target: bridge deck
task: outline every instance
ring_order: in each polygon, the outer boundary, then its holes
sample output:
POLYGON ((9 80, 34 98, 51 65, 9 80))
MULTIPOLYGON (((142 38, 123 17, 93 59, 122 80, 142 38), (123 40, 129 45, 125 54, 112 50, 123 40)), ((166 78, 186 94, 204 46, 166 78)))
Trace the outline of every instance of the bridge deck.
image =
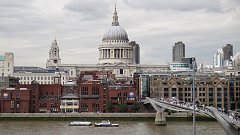
MULTIPOLYGON (((217 120, 228 134, 229 135, 236 135, 236 132, 238 135, 240 128, 240 113, 229 110, 227 112, 220 110, 222 109, 217 109, 213 107, 202 105, 195 105, 196 113, 205 115, 217 119, 217 120)), ((154 99, 149 98, 145 98, 153 105, 154 103, 154 106, 159 106, 162 108, 164 108, 177 111, 193 111, 193 104, 189 102, 186 102, 178 100, 174 98, 161 98, 157 99, 153 98, 154 99)), ((155 107, 154 107, 155 109, 157 108, 155 107)), ((155 110, 158 111, 160 110, 155 110)))

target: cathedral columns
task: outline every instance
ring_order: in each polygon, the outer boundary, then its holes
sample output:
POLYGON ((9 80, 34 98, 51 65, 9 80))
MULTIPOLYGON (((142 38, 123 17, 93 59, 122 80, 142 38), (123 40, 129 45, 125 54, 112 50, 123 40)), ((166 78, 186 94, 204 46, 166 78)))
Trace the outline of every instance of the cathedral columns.
POLYGON ((104 58, 104 49, 102 49, 102 58, 104 58))
POLYGON ((114 49, 114 57, 112 58, 116 58, 116 49, 114 49))
POLYGON ((117 49, 117 58, 119 58, 119 49, 117 49))
POLYGON ((112 58, 111 57, 110 51, 111 52, 109 48, 108 51, 108 58, 112 58))
POLYGON ((121 49, 119 49, 119 58, 121 58, 121 49))
POLYGON ((118 49, 120 50, 120 58, 122 58, 122 49, 118 49))
POLYGON ((104 54, 103 58, 106 58, 107 54, 107 53, 106 49, 103 49, 104 54))
POLYGON ((127 57, 127 49, 125 49, 124 53, 126 54, 124 55, 126 59, 127 57))
POLYGON ((132 54, 132 50, 130 50, 130 58, 133 58, 132 54))
POLYGON ((106 49, 107 53, 107 58, 109 58, 109 54, 108 49, 106 49))
POLYGON ((106 54, 105 58, 107 58, 108 54, 107 56, 107 49, 105 49, 106 54))
POLYGON ((124 49, 122 49, 122 58, 124 58, 124 49))

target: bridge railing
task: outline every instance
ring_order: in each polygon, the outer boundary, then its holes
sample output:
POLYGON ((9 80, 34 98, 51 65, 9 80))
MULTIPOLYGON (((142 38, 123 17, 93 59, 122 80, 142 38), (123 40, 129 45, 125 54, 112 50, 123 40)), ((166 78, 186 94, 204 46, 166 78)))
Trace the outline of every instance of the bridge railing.
POLYGON ((240 116, 238 112, 235 112, 230 110, 226 112, 219 110, 218 111, 219 115, 226 121, 235 125, 239 127, 240 127, 240 120, 239 116, 240 116))
MULTIPOLYGON (((190 111, 194 110, 193 109, 193 103, 189 102, 181 101, 175 98, 152 98, 156 101, 164 103, 170 105, 172 105, 176 107, 190 111)), ((218 109, 218 111, 217 113, 227 122, 237 126, 238 127, 240 127, 240 113, 235 111, 228 110, 228 111, 226 114, 225 112, 218 109)), ((198 112, 205 115, 210 116, 214 118, 214 117, 209 109, 204 104, 202 105, 196 104, 195 106, 196 112, 198 112)))

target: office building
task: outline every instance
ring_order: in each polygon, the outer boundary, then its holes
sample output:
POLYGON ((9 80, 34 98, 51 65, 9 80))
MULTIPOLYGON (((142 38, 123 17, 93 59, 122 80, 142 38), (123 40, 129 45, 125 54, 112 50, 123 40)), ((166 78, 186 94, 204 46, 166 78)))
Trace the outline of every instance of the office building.
POLYGON ((172 54, 173 62, 178 61, 182 61, 182 58, 185 57, 185 44, 180 41, 176 43, 175 43, 172 49, 172 54))

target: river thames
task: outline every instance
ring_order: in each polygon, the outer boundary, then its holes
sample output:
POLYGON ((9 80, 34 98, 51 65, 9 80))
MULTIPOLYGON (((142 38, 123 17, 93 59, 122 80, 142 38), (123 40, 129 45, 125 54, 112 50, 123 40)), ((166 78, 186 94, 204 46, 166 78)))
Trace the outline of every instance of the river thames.
MULTIPOLYGON (((192 135, 192 121, 168 121, 166 126, 161 127, 154 124, 154 122, 148 121, 113 121, 113 123, 118 123, 120 127, 104 127, 84 126, 86 127, 80 126, 67 126, 71 122, 63 121, 0 121, 0 135, 192 135)), ((197 135, 226 135, 226 134, 219 124, 215 121, 201 121, 196 123, 196 129, 197 135)), ((92 121, 95 122, 97 121, 92 121)))

